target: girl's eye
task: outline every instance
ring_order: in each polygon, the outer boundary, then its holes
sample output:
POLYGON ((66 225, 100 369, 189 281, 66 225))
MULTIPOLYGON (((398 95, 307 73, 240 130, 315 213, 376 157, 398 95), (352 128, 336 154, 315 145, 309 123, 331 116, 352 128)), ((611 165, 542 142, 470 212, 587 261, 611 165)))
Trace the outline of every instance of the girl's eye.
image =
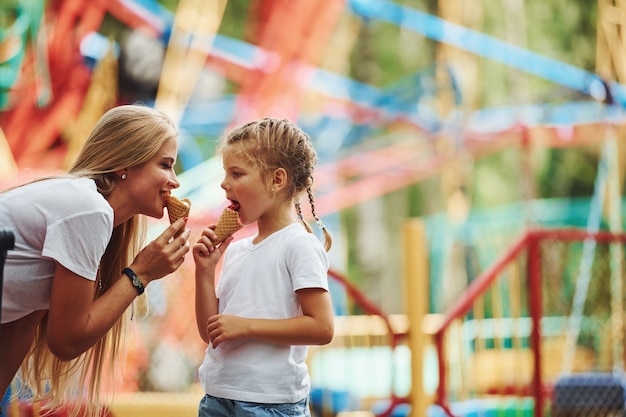
POLYGON ((172 169, 173 167, 173 165, 168 163, 164 163, 163 166, 164 168, 168 169, 172 169))

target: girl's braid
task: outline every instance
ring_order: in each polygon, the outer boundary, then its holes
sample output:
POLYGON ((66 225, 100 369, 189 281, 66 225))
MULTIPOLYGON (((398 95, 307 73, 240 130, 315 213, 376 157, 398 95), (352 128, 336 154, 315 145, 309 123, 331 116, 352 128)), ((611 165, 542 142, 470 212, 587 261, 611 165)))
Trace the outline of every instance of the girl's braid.
MULTIPOLYGON (((310 184, 306 189, 308 196, 312 214, 318 226, 322 231, 324 235, 324 246, 326 251, 329 251, 332 245, 332 239, 331 235, 326 228, 322 222, 318 217, 316 213, 314 199, 312 190, 310 184)), ((299 212, 299 217, 301 218, 299 203, 298 204, 297 209, 299 212)), ((311 177, 311 184, 313 181, 313 177, 311 177)))

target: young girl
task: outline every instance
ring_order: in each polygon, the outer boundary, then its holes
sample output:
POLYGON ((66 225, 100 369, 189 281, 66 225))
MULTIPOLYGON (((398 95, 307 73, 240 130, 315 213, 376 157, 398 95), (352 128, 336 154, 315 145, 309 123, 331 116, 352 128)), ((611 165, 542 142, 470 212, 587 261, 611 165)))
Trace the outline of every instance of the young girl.
POLYGON ((317 158, 308 135, 289 121, 267 118, 238 127, 222 140, 221 146, 225 175, 221 185, 243 224, 257 223, 258 234, 231 244, 232 236, 216 247, 214 226, 204 229, 193 250, 196 267, 196 316, 199 333, 208 346, 199 373, 206 394, 199 404, 199 416, 310 416, 308 398, 311 383, 305 361, 309 344, 323 345, 331 342, 334 330, 334 319, 327 279, 329 263, 325 250, 330 249, 332 239, 315 214, 312 190, 313 170, 317 158), (325 237, 325 248, 313 234, 310 227, 303 219, 298 198, 306 191, 313 214, 325 237), (214 285, 216 264, 225 251, 223 266, 218 282, 214 285))

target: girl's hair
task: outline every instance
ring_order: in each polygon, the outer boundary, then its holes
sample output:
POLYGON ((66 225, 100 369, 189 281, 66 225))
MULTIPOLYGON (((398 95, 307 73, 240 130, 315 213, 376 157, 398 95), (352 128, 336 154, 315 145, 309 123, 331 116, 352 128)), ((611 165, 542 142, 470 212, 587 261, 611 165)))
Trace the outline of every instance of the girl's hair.
MULTIPOLYGON (((69 176, 90 178, 94 180, 100 193, 105 197, 109 196, 119 180, 116 171, 142 164, 150 160, 167 140, 178 137, 177 128, 169 118, 161 112, 142 105, 122 105, 111 109, 104 114, 93 129, 69 171, 69 176)), ((65 404, 78 404, 85 398, 88 411, 95 414, 100 412, 100 395, 103 377, 113 378, 117 376, 110 372, 123 347, 126 314, 119 318, 110 331, 90 349, 74 360, 65 362, 58 360, 47 348, 46 337, 47 313, 40 324, 32 348, 22 364, 22 376, 27 387, 32 390, 36 398, 48 399, 50 409, 65 404)), ((100 262, 95 288, 94 299, 98 298, 120 278, 122 270, 132 262, 144 243, 147 225, 144 215, 137 215, 114 228, 110 241, 100 262)), ((77 407, 73 412, 78 413, 77 407)))
POLYGON ((309 136, 293 123, 285 119, 265 118, 260 120, 251 122, 238 127, 222 138, 218 151, 222 151, 227 146, 238 145, 243 156, 260 168, 262 173, 266 175, 278 168, 284 168, 288 175, 287 198, 293 201, 298 218, 311 234, 313 230, 303 217, 298 197, 306 190, 314 219, 324 234, 324 245, 327 252, 333 244, 331 235, 316 214, 312 188, 314 167, 317 161, 317 155, 309 136))

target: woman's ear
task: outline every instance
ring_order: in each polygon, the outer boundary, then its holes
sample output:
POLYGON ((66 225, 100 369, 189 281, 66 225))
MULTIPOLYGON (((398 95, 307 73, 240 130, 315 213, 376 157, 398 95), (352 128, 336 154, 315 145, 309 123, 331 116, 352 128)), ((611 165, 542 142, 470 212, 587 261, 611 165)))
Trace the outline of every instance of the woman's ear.
POLYGON ((120 179, 125 180, 127 177, 127 173, 128 169, 123 169, 115 171, 117 175, 120 179))

